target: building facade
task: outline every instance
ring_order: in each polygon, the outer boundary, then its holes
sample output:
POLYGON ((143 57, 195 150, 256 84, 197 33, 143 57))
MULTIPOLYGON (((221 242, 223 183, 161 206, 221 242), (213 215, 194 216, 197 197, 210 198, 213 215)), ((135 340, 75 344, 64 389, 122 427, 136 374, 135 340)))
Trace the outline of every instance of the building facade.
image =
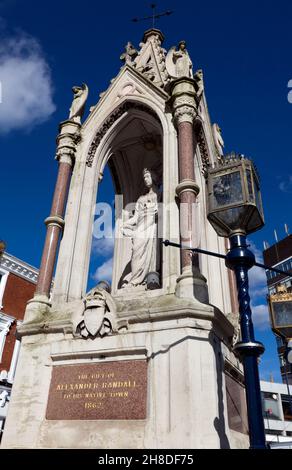
POLYGON ((38 270, 21 260, 5 252, 0 256, 0 425, 1 439, 7 413, 10 398, 11 390, 13 384, 20 346, 20 339, 17 339, 16 332, 17 326, 23 321, 26 305, 29 299, 33 297, 38 277, 38 270))
POLYGON ((291 339, 292 333, 292 242, 292 235, 287 235, 285 238, 266 248, 263 252, 264 261, 265 265, 273 267, 287 272, 287 275, 278 273, 271 270, 266 270, 268 290, 268 301, 270 309, 271 321, 272 327, 275 334, 280 365, 280 369, 283 382, 287 381, 292 385, 292 365, 285 360, 285 353, 287 341, 291 339))
POLYGON ((292 448, 292 385, 288 388, 286 384, 282 384, 270 382, 261 381, 261 386, 263 405, 263 412, 265 427, 266 439, 271 448, 277 448, 281 445, 286 448, 292 448))

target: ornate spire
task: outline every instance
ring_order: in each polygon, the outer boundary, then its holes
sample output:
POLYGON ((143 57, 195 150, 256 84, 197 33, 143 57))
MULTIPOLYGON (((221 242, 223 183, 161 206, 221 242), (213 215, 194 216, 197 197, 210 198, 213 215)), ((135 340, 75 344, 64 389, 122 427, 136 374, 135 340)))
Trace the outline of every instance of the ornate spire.
POLYGON ((157 86, 164 87, 168 80, 168 74, 166 70, 165 61, 166 50, 161 47, 164 37, 160 30, 152 28, 144 33, 143 42, 139 44, 141 48, 134 62, 136 69, 145 76, 157 86))

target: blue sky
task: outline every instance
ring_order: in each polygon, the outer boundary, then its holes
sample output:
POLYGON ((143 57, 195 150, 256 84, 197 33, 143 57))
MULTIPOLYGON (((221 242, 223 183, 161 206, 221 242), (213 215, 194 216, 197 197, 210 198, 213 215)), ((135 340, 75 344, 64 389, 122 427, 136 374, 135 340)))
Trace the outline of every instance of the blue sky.
MULTIPOLYGON (((144 29, 150 28, 150 23, 131 23, 131 17, 150 15, 149 3, 143 1, 105 2, 66 0, 43 3, 35 0, 0 0, 0 78, 2 85, 2 102, 0 106, 1 178, 1 238, 7 241, 7 251, 34 265, 39 266, 45 232, 43 220, 49 213, 57 170, 57 165, 54 159, 58 123, 67 117, 72 97, 71 86, 87 82, 90 91, 88 107, 96 103, 100 92, 104 91, 121 66, 119 58, 128 39, 138 48, 144 29)), ((288 81, 292 79, 291 36, 292 3, 288 1, 213 1, 203 2, 164 0, 158 3, 158 10, 174 10, 174 14, 159 21, 158 25, 166 37, 164 48, 169 48, 185 38, 195 68, 203 68, 207 100, 212 121, 220 123, 225 143, 225 151, 235 150, 253 158, 259 170, 266 221, 265 227, 250 238, 259 257, 263 240, 273 243, 273 229, 277 229, 279 238, 284 237, 284 222, 292 229, 291 211, 292 179, 292 105, 288 100, 288 81)), ((268 379, 270 371, 279 380, 278 364, 274 339, 268 327, 265 303, 264 273, 254 271, 251 275, 253 300, 258 339, 264 341, 267 351, 261 360, 261 377, 268 379)), ((109 258, 100 259, 100 253, 95 252, 96 262, 108 262, 109 258)), ((109 187, 104 190, 109 196, 111 192, 109 187)))

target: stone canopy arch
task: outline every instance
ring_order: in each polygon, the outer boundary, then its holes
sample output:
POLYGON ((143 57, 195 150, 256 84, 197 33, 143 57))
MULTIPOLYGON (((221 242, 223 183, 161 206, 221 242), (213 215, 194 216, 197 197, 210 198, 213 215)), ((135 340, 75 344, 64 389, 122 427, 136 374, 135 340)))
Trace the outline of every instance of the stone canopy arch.
MULTIPOLYGON (((136 201, 146 190, 143 179, 143 169, 147 168, 155 177, 159 190, 159 198, 161 203, 163 199, 163 132, 161 124, 156 114, 148 107, 132 101, 126 101, 121 107, 114 111, 96 133, 95 137, 89 149, 87 164, 90 168, 94 168, 99 181, 95 184, 97 189, 104 172, 105 165, 108 164, 111 174, 115 190, 115 225, 113 234, 114 243, 112 293, 123 294, 121 289, 122 281, 131 271, 131 239, 122 237, 121 227, 124 223, 133 213, 136 201), (96 147, 94 158, 92 160, 92 150, 96 147), (102 133, 105 137, 102 143, 102 133), (114 123, 113 116, 116 118, 114 123)), ((157 239, 157 254, 159 253, 156 270, 161 274, 161 244, 157 239)), ((97 201, 102 203, 97 194, 97 201)))
MULTIPOLYGON (((60 266, 60 280, 57 285, 63 284, 59 293, 57 288, 54 293, 56 299, 64 300, 76 298, 76 292, 79 298, 85 294, 90 260, 92 226, 99 185, 102 180, 104 168, 108 162, 116 193, 123 196, 122 211, 127 204, 136 202, 143 190, 142 170, 146 167, 154 171, 158 176, 161 189, 161 201, 167 204, 173 202, 171 195, 175 194, 178 178, 176 132, 171 116, 165 112, 165 101, 154 97, 124 96, 116 104, 109 107, 101 117, 96 110, 83 125, 83 138, 77 152, 75 166, 71 184, 76 189, 69 194, 66 218, 70 220, 70 233, 66 233, 65 227, 58 263, 56 277, 60 266), (65 282, 64 269, 67 270, 68 262, 62 263, 62 252, 71 259, 71 268, 67 275, 67 286, 65 282), (75 245, 71 242, 75 236, 75 245), (75 226, 75 234, 71 229, 75 226), (71 254, 68 245, 71 244, 71 254)), ((176 279, 180 268, 179 253, 175 250, 161 248, 160 269, 163 263, 163 289, 169 289, 170 281, 174 292, 176 279)), ((113 292, 117 291, 122 272, 129 261, 130 251, 129 240, 123 248, 119 240, 115 240, 113 292)), ((172 219, 177 218, 176 228, 179 232, 178 213, 176 205, 172 204, 174 212, 172 219)), ((117 215, 119 225, 121 214, 117 215)), ((166 226, 163 230, 170 230, 166 226)))

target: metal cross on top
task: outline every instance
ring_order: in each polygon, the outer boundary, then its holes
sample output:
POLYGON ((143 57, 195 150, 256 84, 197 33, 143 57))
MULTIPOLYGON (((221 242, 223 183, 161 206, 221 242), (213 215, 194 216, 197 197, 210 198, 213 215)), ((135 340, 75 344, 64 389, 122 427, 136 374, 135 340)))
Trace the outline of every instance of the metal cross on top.
POLYGON ((152 15, 150 16, 145 17, 141 18, 133 18, 132 20, 133 22, 137 22, 145 20, 152 19, 152 25, 153 29, 155 25, 155 19, 157 19, 163 16, 168 16, 174 12, 169 10, 162 13, 157 14, 155 13, 156 9, 156 4, 151 4, 152 11, 152 15))

